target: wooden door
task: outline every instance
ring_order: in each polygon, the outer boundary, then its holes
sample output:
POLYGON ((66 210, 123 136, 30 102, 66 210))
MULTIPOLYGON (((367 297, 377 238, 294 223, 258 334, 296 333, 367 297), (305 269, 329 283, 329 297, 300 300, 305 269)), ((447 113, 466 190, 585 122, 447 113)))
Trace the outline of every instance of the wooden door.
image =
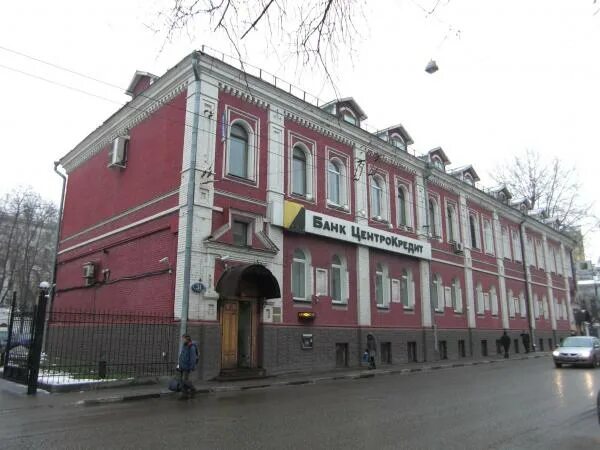
POLYGON ((222 331, 221 342, 222 354, 221 369, 232 369, 237 367, 238 350, 237 346, 238 342, 238 302, 224 302, 221 317, 221 327, 222 331))

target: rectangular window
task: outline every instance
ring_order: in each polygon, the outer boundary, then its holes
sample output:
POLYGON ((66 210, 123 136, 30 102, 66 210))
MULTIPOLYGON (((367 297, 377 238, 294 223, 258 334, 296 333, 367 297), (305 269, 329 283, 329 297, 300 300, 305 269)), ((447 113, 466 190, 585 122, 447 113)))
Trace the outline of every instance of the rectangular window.
POLYGON ((407 341, 407 354, 408 362, 416 362, 418 361, 417 352, 417 343, 413 341, 409 341, 408 343, 407 341))
POLYGON ((513 346, 514 344, 514 353, 520 353, 519 344, 519 339, 514 339, 513 346))
POLYGON ((485 356, 484 357, 488 356, 488 351, 487 340, 481 340, 481 356, 485 356))
POLYGON ((340 266, 332 266, 331 273, 331 297, 334 302, 342 303, 344 301, 342 298, 342 272, 340 266))
POLYGON ((376 303, 378 307, 385 307, 383 287, 383 273, 381 272, 376 272, 375 289, 376 303))
POLYGON ((234 245, 243 247, 248 246, 248 234, 249 224, 245 222, 239 221, 234 221, 232 227, 233 237, 233 241, 234 245))
POLYGON ((390 364, 392 363, 392 359, 391 344, 390 342, 382 342, 380 348, 381 346, 381 364, 390 364))
POLYGON ((489 293, 485 293, 483 294, 484 300, 484 308, 486 311, 490 311, 491 310, 490 305, 490 297, 489 293))
POLYGON ((409 281, 408 276, 407 274, 403 274, 401 280, 400 279, 401 283, 400 285, 401 289, 401 300, 404 307, 406 309, 410 308, 412 303, 410 298, 409 289, 409 281))
POLYGON ((510 239, 509 232, 507 227, 504 227, 502 231, 503 247, 503 257, 509 259, 511 259, 511 252, 510 239))
POLYGON ((466 353, 465 340, 458 340, 458 355, 460 358, 464 358, 466 357, 466 353))
POLYGON ((544 350, 544 342, 543 338, 539 338, 539 347, 538 351, 539 351, 543 352, 544 350))
POLYGON ((521 246, 520 237, 518 232, 513 230, 512 232, 512 236, 513 252, 515 260, 521 262, 522 260, 522 251, 521 246))
POLYGON ((317 268, 316 271, 316 291, 317 295, 322 296, 328 296, 329 293, 328 288, 328 281, 327 283, 328 273, 327 269, 317 268))
POLYGON ((484 241, 485 252, 489 254, 494 254, 494 249, 493 232, 491 223, 488 219, 484 219, 483 223, 484 235, 485 243, 484 241))
POLYGON ((448 359, 447 352, 447 341, 443 340, 445 341, 439 341, 439 351, 440 359, 444 360, 447 359, 448 359))
POLYGON ((305 266, 305 262, 299 261, 294 261, 292 264, 292 294, 295 299, 306 299, 306 285, 305 266))
POLYGON ((348 343, 335 343, 336 355, 336 367, 343 368, 348 366, 348 343))
POLYGON ((392 279, 391 282, 391 299, 392 303, 399 303, 403 301, 403 299, 401 299, 400 286, 400 280, 396 279, 392 279))

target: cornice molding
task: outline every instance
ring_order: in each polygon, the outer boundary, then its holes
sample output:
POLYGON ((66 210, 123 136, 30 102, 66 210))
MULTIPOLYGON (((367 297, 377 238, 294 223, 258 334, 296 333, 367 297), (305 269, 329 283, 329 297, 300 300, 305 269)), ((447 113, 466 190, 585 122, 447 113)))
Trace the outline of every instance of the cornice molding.
POLYGON ((172 100, 187 88, 191 76, 191 54, 160 78, 145 91, 123 106, 68 153, 59 160, 68 174, 85 161, 100 151, 109 143, 117 137, 126 134, 132 128, 146 119, 160 108, 172 100))

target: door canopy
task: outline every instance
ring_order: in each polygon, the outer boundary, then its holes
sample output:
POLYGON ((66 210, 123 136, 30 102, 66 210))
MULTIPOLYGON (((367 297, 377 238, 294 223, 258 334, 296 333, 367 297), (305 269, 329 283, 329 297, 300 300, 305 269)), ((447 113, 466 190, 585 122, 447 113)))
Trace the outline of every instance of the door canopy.
POLYGON ((251 297, 269 299, 281 297, 279 284, 271 272, 265 266, 258 264, 246 264, 228 268, 222 275, 218 281, 215 290, 219 293, 221 297, 251 297))

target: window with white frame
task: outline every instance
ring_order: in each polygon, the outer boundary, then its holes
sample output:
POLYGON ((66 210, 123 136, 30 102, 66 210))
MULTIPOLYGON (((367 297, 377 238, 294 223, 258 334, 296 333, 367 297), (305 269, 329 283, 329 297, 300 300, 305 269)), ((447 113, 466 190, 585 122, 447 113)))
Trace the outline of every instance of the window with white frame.
POLYGON ((375 278, 375 291, 376 303, 377 307, 382 308, 387 308, 389 305, 389 292, 387 286, 389 286, 388 274, 387 267, 383 264, 379 263, 376 265, 375 278))
POLYGON ((543 296, 542 300, 543 316, 546 321, 549 317, 549 304, 548 300, 546 296, 543 296))
POLYGON ((519 303, 520 307, 520 313, 521 317, 527 317, 527 311, 525 299, 525 295, 523 291, 521 291, 518 298, 519 303))
POLYGON ((551 249, 551 262, 550 260, 551 265, 551 269, 554 274, 558 273, 557 270, 557 257, 556 250, 553 246, 551 249))
POLYGON ((490 295, 491 311, 492 315, 497 316, 498 314, 499 309, 498 302, 498 297, 497 292, 495 286, 490 287, 490 295))
POLYGON ((511 251, 510 238, 509 231, 508 227, 503 227, 502 230, 502 237, 503 253, 503 257, 508 259, 512 259, 511 256, 511 251))
POLYGON ((358 122, 356 117, 354 113, 349 109, 343 108, 341 111, 342 117, 344 121, 353 125, 358 125, 358 122))
POLYGON ((475 294, 476 294, 477 308, 477 314, 484 314, 485 309, 484 296, 482 285, 479 281, 476 285, 475 294))
POLYGON ((401 300, 405 309, 413 309, 415 300, 414 297, 414 282, 412 278, 412 271, 408 269, 403 269, 400 281, 401 300))
POLYGON ((447 238, 448 242, 460 242, 459 235, 458 217, 457 212, 456 205, 452 203, 448 203, 446 210, 446 216, 447 238))
POLYGON ((535 250, 537 263, 537 267, 541 269, 543 269, 545 265, 544 264, 544 255, 543 251, 542 242, 536 239, 535 244, 535 250))
POLYGON ((316 275, 315 278, 315 288, 317 296, 329 296, 328 281, 328 269, 318 268, 314 270, 316 275))
POLYGON ((516 230, 512 230, 512 239, 513 251, 514 259, 519 262, 521 262, 523 257, 521 244, 519 232, 516 230))
POLYGON ((493 233, 492 228, 491 221, 487 219, 483 219, 484 240, 485 252, 489 254, 494 254, 494 246, 493 233))
POLYGON ((514 308, 515 314, 520 314, 521 308, 520 310, 520 305, 518 297, 515 297, 508 300, 514 305, 514 308))
POLYGON ((439 274, 434 274, 431 279, 430 295, 430 299, 432 310, 440 312, 444 312, 444 296, 442 280, 439 274))
POLYGON ((306 252, 300 249, 296 249, 293 254, 292 266, 291 270, 292 272, 291 276, 292 280, 292 295, 294 300, 305 301, 310 299, 310 295, 309 291, 310 283, 309 260, 306 252))
POLYGON ((458 313, 462 312, 463 308, 461 284, 458 278, 454 278, 452 281, 451 291, 451 295, 452 307, 454 311, 458 313))
POLYGON ((308 175, 307 160, 307 152, 302 147, 297 145, 293 148, 292 163, 292 193, 304 197, 308 194, 307 189, 308 184, 307 179, 308 175))
POLYGON ((331 268, 331 295, 333 303, 347 303, 347 273, 345 261, 337 255, 334 255, 332 259, 331 268))
POLYGON ((397 205, 398 225, 404 227, 411 225, 410 204, 410 198, 408 189, 403 185, 398 186, 397 205))
POLYGON ((391 144, 395 147, 404 150, 406 150, 406 145, 403 140, 402 137, 397 134, 393 134, 390 139, 391 144))
POLYGON ((401 281, 398 279, 391 279, 391 302, 394 303, 400 303, 402 302, 401 293, 401 281))
POLYGON ((475 249, 480 249, 479 241, 480 243, 479 224, 477 217, 474 213, 469 213, 469 223, 470 239, 471 247, 475 249))
POLYGON ((515 317, 515 304, 513 294, 513 292, 510 288, 507 292, 507 301, 509 309, 509 316, 511 317, 515 317))
POLYGON ((431 161, 434 167, 438 169, 443 171, 445 170, 443 160, 442 162, 441 158, 436 155, 434 155, 431 159, 431 161))
POLYGON ((370 195, 371 217, 380 220, 388 220, 387 209, 387 190, 385 180, 379 175, 375 175, 371 177, 370 195))
POLYGON ((541 308, 540 301, 537 294, 534 294, 533 298, 534 308, 534 318, 537 319, 540 317, 540 312, 541 308))
POLYGON ((328 162, 327 185, 327 198, 329 203, 338 206, 343 206, 347 205, 346 178, 346 173, 345 166, 339 158, 331 158, 328 162))
POLYGON ((484 307, 485 311, 489 311, 491 309, 490 306, 490 297, 489 292, 484 292, 484 307))
POLYGON ((230 129, 228 151, 227 159, 228 163, 228 174, 240 178, 251 179, 253 176, 253 155, 250 144, 250 139, 248 131, 241 123, 234 123, 230 129))
POLYGON ((441 237, 441 227, 440 216, 438 210, 438 204, 436 199, 432 197, 429 198, 428 213, 428 220, 429 230, 431 237, 437 238, 441 237))

